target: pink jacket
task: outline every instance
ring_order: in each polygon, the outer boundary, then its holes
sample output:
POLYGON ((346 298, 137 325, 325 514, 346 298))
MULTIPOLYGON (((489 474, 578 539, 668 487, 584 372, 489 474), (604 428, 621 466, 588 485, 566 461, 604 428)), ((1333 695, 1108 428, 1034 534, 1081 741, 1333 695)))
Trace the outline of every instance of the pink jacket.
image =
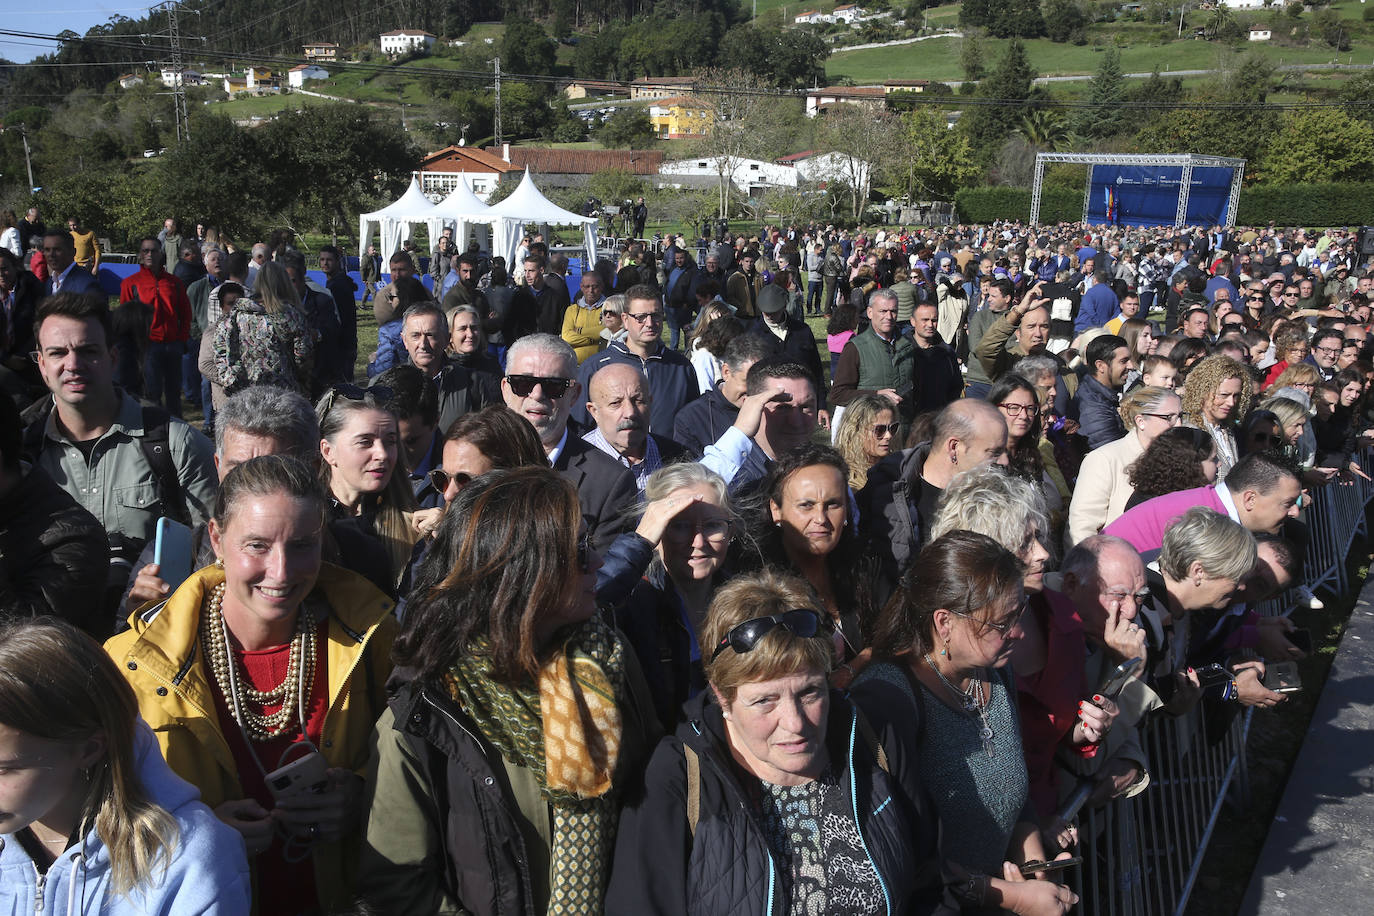
POLYGON ((1161 547, 1165 530, 1189 509, 1195 506, 1202 506, 1228 516, 1228 512, 1213 485, 1175 492, 1151 499, 1128 510, 1103 530, 1104 534, 1120 537, 1132 543, 1147 563, 1154 559, 1161 547))

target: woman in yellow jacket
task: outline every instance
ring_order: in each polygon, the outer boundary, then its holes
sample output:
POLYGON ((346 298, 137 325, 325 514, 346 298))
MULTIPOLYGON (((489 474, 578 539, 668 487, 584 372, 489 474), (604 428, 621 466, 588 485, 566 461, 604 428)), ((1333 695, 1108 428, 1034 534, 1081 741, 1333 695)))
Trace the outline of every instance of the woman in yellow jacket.
POLYGON ((320 562, 326 502, 313 470, 292 457, 263 455, 238 465, 223 479, 209 532, 218 562, 192 575, 164 602, 135 614, 133 629, 111 639, 105 647, 133 686, 143 718, 150 724, 173 771, 199 788, 204 802, 243 836, 255 873, 257 914, 267 916, 328 912, 350 901, 364 769, 371 727, 385 707, 385 687, 396 628, 390 600, 360 575, 320 562), (298 864, 312 858, 313 869, 298 864))

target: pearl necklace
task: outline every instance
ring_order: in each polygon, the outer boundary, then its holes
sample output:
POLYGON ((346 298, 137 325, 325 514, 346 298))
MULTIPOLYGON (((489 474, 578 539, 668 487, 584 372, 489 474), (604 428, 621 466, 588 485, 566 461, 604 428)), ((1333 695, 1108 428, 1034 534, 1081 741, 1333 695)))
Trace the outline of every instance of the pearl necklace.
POLYGON ((979 720, 979 734, 988 757, 995 757, 996 751, 993 732, 986 712, 987 698, 984 693, 982 679, 976 675, 970 679, 969 688, 962 690, 956 687, 945 677, 927 652, 924 656, 925 663, 932 669, 939 680, 953 695, 959 699, 965 712, 979 720))
POLYGON ((201 635, 214 679, 221 692, 229 701, 230 713, 250 740, 261 743, 277 738, 286 733, 294 718, 299 718, 302 732, 305 728, 304 710, 306 690, 314 681, 316 654, 314 615, 302 606, 297 616, 297 631, 291 642, 287 674, 277 687, 261 692, 247 683, 247 675, 238 671, 239 663, 230 649, 229 632, 221 611, 226 585, 220 582, 209 595, 201 622, 201 635), (245 699, 261 706, 279 705, 275 712, 266 715, 245 707, 245 699), (292 708, 290 699, 294 694, 297 700, 296 709, 292 708))

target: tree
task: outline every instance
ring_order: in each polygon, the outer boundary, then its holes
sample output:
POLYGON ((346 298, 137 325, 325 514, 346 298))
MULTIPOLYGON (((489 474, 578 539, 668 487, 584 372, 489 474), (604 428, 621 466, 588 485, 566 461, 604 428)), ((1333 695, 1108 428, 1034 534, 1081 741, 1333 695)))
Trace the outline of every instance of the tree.
POLYGON ((1057 152, 1068 148, 1071 135, 1068 123, 1060 112, 1050 109, 1036 109, 1025 112, 1017 123, 1016 131, 1029 145, 1038 151, 1057 152))
POLYGON ((899 141, 902 152, 889 172, 896 181, 896 185, 911 202, 920 199, 950 200, 958 190, 973 183, 978 176, 979 168, 967 136, 961 132, 948 128, 945 110, 930 106, 922 106, 901 115, 899 141))
POLYGON ((268 191, 274 185, 268 172, 278 164, 264 154, 257 135, 237 126, 228 118, 215 115, 203 115, 192 120, 190 139, 175 146, 158 161, 157 168, 165 207, 170 214, 195 214, 195 218, 217 226, 232 238, 260 238, 262 231, 270 222, 270 212, 275 206, 263 204, 276 196, 268 191))
POLYGON ((1344 103, 1345 109, 1350 116, 1374 123, 1374 71, 1364 71, 1346 81, 1339 94, 1340 100, 1344 103))
POLYGON ((645 149, 651 147, 657 138, 654 129, 646 110, 642 108, 619 108, 609 117, 596 134, 596 139, 604 145, 611 148, 645 149))
POLYGON ((822 149, 840 153, 840 173, 837 177, 850 187, 850 214, 856 221, 860 218, 867 203, 875 172, 883 168, 899 154, 898 120, 884 108, 877 111, 854 105, 836 105, 827 111, 820 141, 822 149))
POLYGON ((775 100, 767 96, 768 83, 756 73, 739 69, 708 69, 696 72, 697 95, 710 104, 716 115, 716 119, 707 135, 693 142, 690 148, 694 155, 711 161, 717 176, 718 217, 727 218, 730 212, 732 177, 744 159, 766 155, 773 125, 775 100))
POLYGON ((1126 85, 1120 62, 1120 52, 1114 47, 1110 47, 1104 52, 1102 60, 1090 84, 1089 97, 1090 107, 1080 108, 1073 121, 1073 130, 1084 137, 1100 138, 1113 136, 1125 129, 1127 122, 1126 114, 1122 107, 1126 94, 1126 85))
POLYGON ((556 63, 556 43, 539 24, 531 19, 511 14, 506 17, 504 31, 500 46, 500 53, 503 69, 512 73, 529 74, 551 74, 556 63))
POLYGON ((829 53, 829 45, 815 32, 800 30, 765 29, 749 25, 740 25, 730 30, 720 43, 719 64, 724 68, 741 70, 758 75, 771 85, 780 88, 805 88, 824 79, 824 62, 829 53))
POLYGON ((1261 161, 1260 173, 1265 182, 1275 184, 1309 182, 1317 178, 1328 181, 1365 181, 1374 169, 1374 127, 1339 110, 1331 111, 1310 110, 1284 113, 1281 127, 1261 161))
POLYGON ((972 81, 981 80, 986 72, 981 43, 975 35, 968 35, 963 39, 960 54, 960 63, 966 80, 972 81))
POLYGON ((617 204, 622 201, 645 195, 648 190, 647 184, 642 177, 623 169, 606 169, 595 173, 588 178, 587 194, 609 204, 617 204))
POLYGON ((1077 0, 1044 0, 1042 7, 1047 36, 1052 41, 1062 43, 1070 40, 1088 25, 1088 19, 1077 0))
POLYGON ((1023 111, 1032 94, 1032 87, 1035 74, 1029 64, 1024 45, 1014 38, 1007 45, 1002 57, 993 73, 979 85, 976 97, 982 104, 969 105, 957 126, 969 139, 976 156, 986 165, 995 156, 1008 131, 1007 113, 1023 111))

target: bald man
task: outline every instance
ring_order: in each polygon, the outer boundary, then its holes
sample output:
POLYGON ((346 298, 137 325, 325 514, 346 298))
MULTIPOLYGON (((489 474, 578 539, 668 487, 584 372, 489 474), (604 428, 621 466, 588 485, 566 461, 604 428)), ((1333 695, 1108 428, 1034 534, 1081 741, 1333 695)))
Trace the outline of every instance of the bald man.
POLYGON ((659 468, 683 456, 686 449, 670 439, 649 432, 652 397, 647 379, 642 371, 626 363, 611 363, 597 370, 590 379, 586 408, 595 425, 582 439, 628 468, 634 476, 639 492, 643 492, 649 475, 659 468))
POLYGON ((965 398, 950 403, 935 417, 931 440, 889 456, 869 471, 868 482, 858 495, 861 535, 882 562, 882 601, 895 587, 901 571, 920 550, 941 494, 957 474, 987 464, 1007 465, 1008 428, 1000 410, 981 400, 965 398))

